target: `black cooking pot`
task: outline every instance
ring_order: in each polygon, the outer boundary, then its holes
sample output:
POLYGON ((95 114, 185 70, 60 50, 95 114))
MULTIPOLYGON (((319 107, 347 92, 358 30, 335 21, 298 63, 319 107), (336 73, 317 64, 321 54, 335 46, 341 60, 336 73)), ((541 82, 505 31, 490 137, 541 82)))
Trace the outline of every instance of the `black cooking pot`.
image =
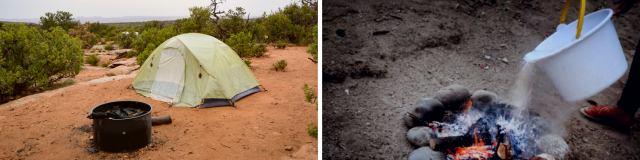
POLYGON ((152 142, 151 129, 152 124, 151 119, 152 106, 144 102, 136 101, 112 101, 114 102, 109 102, 99 105, 92 109, 91 113, 100 113, 105 112, 114 108, 114 106, 118 106, 121 108, 129 108, 140 109, 145 112, 131 117, 120 119, 93 119, 94 139, 95 146, 100 150, 111 152, 124 152, 133 151, 143 147, 152 142))

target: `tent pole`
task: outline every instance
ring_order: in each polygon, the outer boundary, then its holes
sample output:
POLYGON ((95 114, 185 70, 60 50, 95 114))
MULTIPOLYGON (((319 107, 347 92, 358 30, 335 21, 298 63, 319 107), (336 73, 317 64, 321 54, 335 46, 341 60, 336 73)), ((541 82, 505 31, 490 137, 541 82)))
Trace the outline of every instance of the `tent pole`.
POLYGON ((229 100, 231 99, 228 99, 229 103, 234 107, 237 108, 234 103, 229 100))
POLYGON ((197 107, 197 111, 199 111, 199 109, 201 106, 204 100, 202 99, 201 98, 201 102, 199 106, 197 107))

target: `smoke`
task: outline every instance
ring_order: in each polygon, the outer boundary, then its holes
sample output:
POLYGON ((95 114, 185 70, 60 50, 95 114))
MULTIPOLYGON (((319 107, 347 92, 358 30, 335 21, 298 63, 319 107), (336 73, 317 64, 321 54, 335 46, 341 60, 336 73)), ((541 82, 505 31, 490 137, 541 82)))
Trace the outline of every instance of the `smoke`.
POLYGON ((555 88, 555 87, 543 71, 535 71, 534 74, 534 81, 531 99, 530 102, 531 110, 538 113, 549 122, 550 126, 549 127, 551 133, 563 137, 567 137, 566 125, 570 118, 570 116, 578 111, 573 109, 578 105, 576 103, 570 102, 565 101, 555 88))
POLYGON ((539 126, 549 128, 549 133, 559 135, 563 137, 567 135, 565 124, 569 119, 571 114, 576 111, 571 108, 575 108, 576 103, 567 102, 562 98, 544 72, 536 69, 535 63, 520 62, 521 71, 517 75, 514 83, 510 91, 509 98, 509 104, 513 105, 515 108, 512 112, 515 117, 519 117, 526 120, 530 119, 529 112, 537 113, 547 121, 549 126, 539 126))

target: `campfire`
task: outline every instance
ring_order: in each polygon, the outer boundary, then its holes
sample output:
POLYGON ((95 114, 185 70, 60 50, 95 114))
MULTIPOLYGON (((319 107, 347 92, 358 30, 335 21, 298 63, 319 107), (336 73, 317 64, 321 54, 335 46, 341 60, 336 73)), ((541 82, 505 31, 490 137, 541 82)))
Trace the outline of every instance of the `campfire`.
POLYGON ((550 131, 548 122, 537 113, 526 109, 515 107, 504 102, 498 103, 498 96, 494 93, 482 90, 475 91, 472 95, 465 87, 458 85, 452 85, 439 90, 434 98, 426 98, 419 101, 413 111, 405 114, 403 118, 409 130, 407 136, 410 143, 419 149, 409 154, 409 159, 436 159, 463 160, 476 159, 480 160, 497 159, 530 159, 541 160, 562 159, 568 150, 568 146, 562 138, 548 133, 550 131))

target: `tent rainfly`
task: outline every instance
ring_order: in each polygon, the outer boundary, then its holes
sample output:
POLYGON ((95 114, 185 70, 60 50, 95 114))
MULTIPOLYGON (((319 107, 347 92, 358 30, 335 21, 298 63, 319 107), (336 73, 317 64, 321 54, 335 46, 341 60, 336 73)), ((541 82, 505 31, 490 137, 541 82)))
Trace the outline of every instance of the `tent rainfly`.
POLYGON ((239 99, 254 93, 262 91, 259 87, 261 85, 255 76, 240 57, 228 46, 221 41, 208 35, 196 33, 189 33, 176 36, 164 42, 160 45, 151 53, 142 66, 132 83, 132 86, 138 94, 169 103, 175 107, 194 107, 205 108, 221 106, 234 106, 235 102, 239 99))

